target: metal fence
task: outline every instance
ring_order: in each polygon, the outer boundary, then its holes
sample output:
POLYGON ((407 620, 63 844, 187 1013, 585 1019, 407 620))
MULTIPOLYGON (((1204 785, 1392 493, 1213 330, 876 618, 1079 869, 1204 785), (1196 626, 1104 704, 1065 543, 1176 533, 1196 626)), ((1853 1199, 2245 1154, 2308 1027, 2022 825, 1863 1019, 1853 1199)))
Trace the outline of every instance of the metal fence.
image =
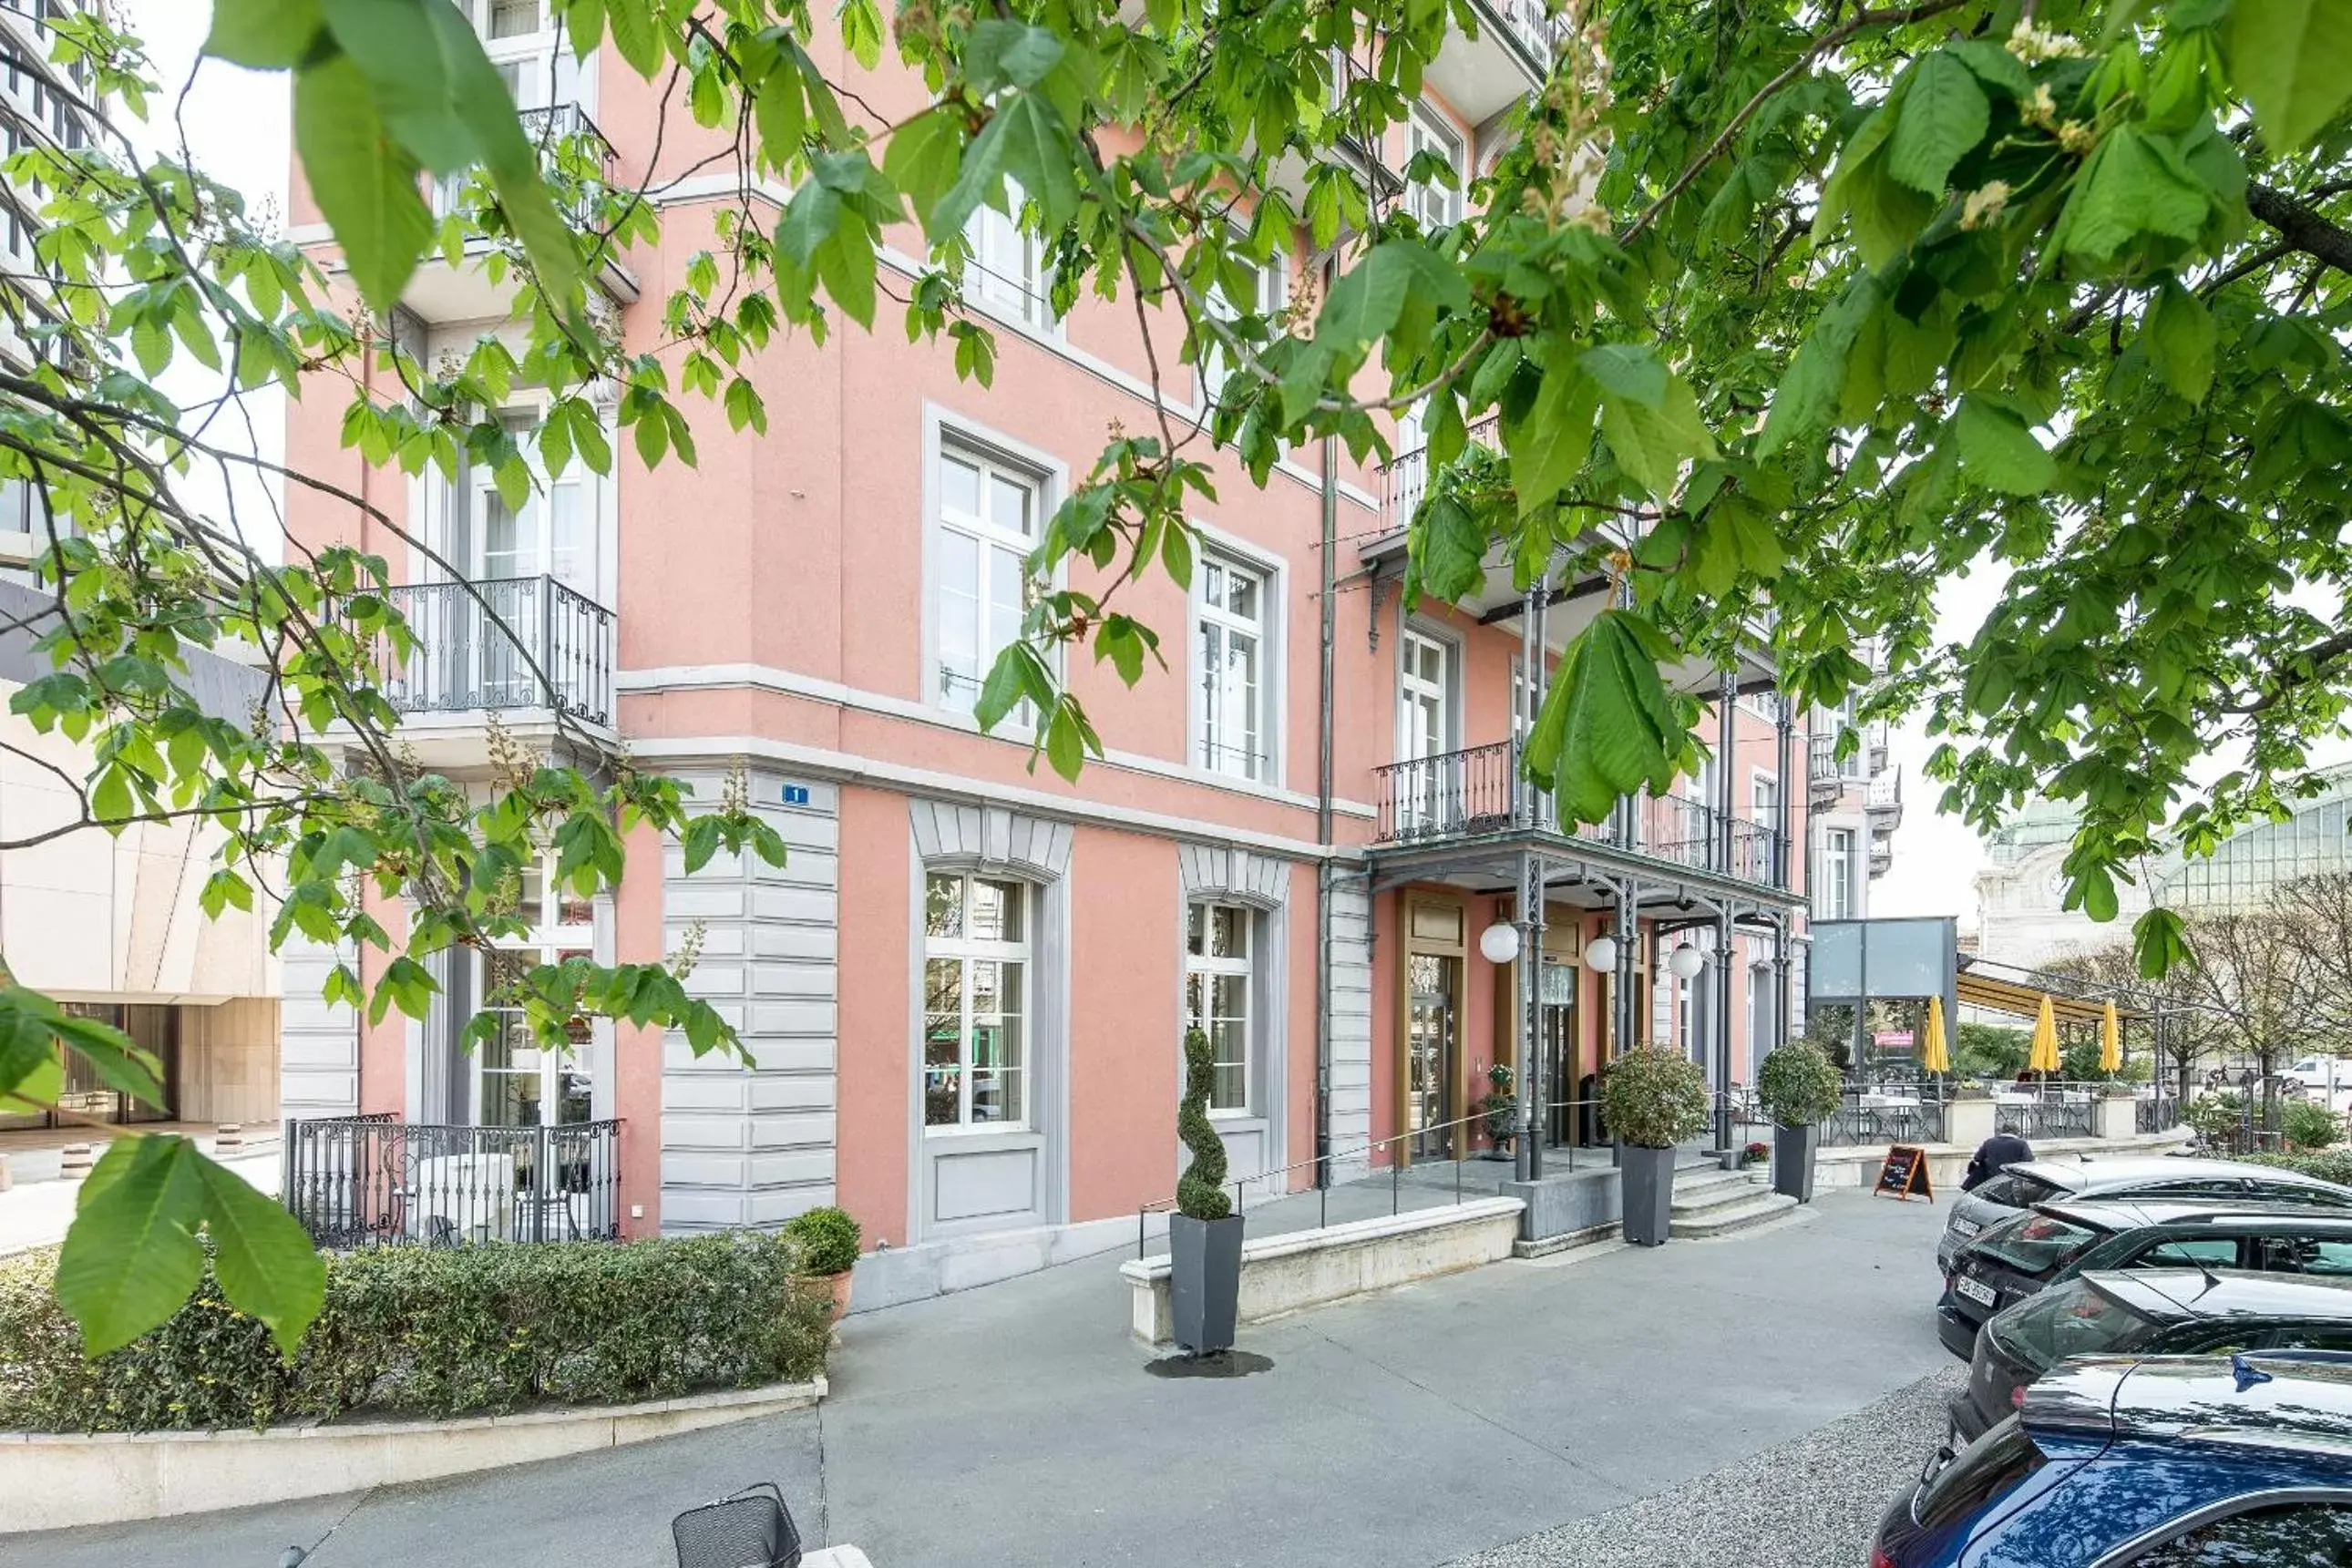
MULTIPOLYGON (((1406 528, 1425 493, 1431 477, 1426 446, 1417 446, 1397 453, 1381 469, 1384 512, 1390 528, 1406 528)), ((1465 433, 1468 442, 1494 448, 1499 447, 1499 417, 1491 413, 1466 424, 1465 433)))
POLYGON ((320 1120, 294 1119, 285 1124, 283 1202, 318 1246, 344 1249, 377 1245, 456 1246, 492 1240, 546 1241, 618 1238, 618 1120, 523 1128, 407 1124, 376 1115, 320 1120))
POLYGON ((415 643, 403 661, 386 640, 379 641, 376 674, 388 700, 401 713, 458 712, 534 707, 555 708, 593 724, 612 721, 614 629, 613 612, 550 576, 399 585, 382 591, 404 620, 415 643))
POLYGON ((2028 1139, 2087 1138, 2095 1135, 2095 1097, 2084 1092, 2063 1092, 2056 1097, 2021 1103, 1996 1102, 1996 1129, 2028 1139))

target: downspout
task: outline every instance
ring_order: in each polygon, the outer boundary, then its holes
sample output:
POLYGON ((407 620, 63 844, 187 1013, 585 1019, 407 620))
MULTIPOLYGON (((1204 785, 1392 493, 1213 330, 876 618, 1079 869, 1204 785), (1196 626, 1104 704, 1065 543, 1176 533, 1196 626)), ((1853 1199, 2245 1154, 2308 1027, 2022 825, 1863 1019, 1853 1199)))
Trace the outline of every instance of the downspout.
MULTIPOLYGON (((1793 794, 1790 777, 1793 755, 1793 706, 1785 690, 1778 695, 1776 722, 1776 769, 1778 776, 1775 885, 1785 893, 1792 888, 1792 868, 1797 859, 1793 839, 1793 794)), ((1785 1043, 1795 1037, 1792 954, 1795 917, 1784 904, 1778 925, 1774 957, 1775 981, 1777 992, 1775 1045, 1785 1043)), ((1810 744, 1804 782, 1810 792, 1810 744)), ((1810 797, 1808 793, 1808 835, 1810 839, 1810 797)))
POLYGON ((1332 862, 1334 780, 1333 732, 1335 698, 1335 559, 1337 538, 1336 437, 1327 434, 1322 443, 1320 498, 1318 706, 1317 823, 1318 844, 1325 851, 1318 861, 1316 1030, 1316 1147, 1318 1187, 1329 1186, 1332 1038, 1331 996, 1333 923, 1331 906, 1335 868, 1332 862))

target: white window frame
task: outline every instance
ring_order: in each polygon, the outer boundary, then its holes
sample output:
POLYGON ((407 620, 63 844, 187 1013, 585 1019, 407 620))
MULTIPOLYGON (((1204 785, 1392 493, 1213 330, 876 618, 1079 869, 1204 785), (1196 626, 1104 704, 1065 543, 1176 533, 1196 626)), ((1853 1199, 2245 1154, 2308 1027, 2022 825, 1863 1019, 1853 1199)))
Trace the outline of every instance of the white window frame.
MULTIPOLYGON (((517 955, 534 966, 559 963, 564 955, 575 953, 593 958, 597 953, 595 900, 566 894, 556 876, 557 857, 551 852, 543 855, 537 869, 537 908, 520 907, 516 913, 530 919, 530 931, 520 939, 501 940, 478 957, 476 995, 482 1012, 504 1016, 517 1012, 492 1000, 491 958, 497 955, 517 955), (584 905, 585 923, 564 924, 562 919, 566 903, 584 905)), ((569 1052, 550 1051, 531 1040, 531 1048, 539 1051, 541 1126, 577 1125, 547 1119, 560 1106, 567 1062, 588 1082, 591 1122, 596 1120, 595 1106, 599 1092, 593 1037, 575 1041, 569 1052)), ((525 1075, 530 1069, 501 1069, 487 1066, 487 1044, 467 1051, 469 1102, 475 1124, 485 1124, 489 1077, 525 1075)))
MULTIPOLYGON (((1257 977, 1254 967, 1260 946, 1259 912, 1252 906, 1226 900, 1195 899, 1187 904, 1184 965, 1186 1029, 1208 1029, 1209 1019, 1192 1005, 1192 993, 1193 976, 1201 976, 1203 1003, 1213 996, 1215 977, 1241 978, 1242 1012, 1240 1019, 1242 1102, 1238 1105, 1217 1103, 1213 1090, 1208 1113, 1215 1120, 1245 1120, 1257 1115, 1260 1014, 1257 977), (1192 924, 1197 915, 1202 932, 1202 947, 1207 946, 1206 933, 1218 911, 1229 912, 1237 919, 1245 950, 1240 956, 1210 955, 1193 950, 1192 924)), ((1213 1049, 1215 1032, 1209 1030, 1213 1049)))
POLYGON ((1772 771, 1754 767, 1751 770, 1749 799, 1749 820, 1768 832, 1777 832, 1778 829, 1780 781, 1772 771))
POLYGON ((1042 901, 1034 885, 1011 877, 987 876, 973 871, 935 867, 924 871, 920 962, 917 973, 916 1013, 919 1024, 916 1094, 918 1123, 925 1137, 952 1137, 1030 1132, 1035 1124, 1036 1019, 1039 1010, 1036 988, 1035 936, 1042 901), (1015 967, 1021 974, 1020 1040, 1013 1067, 1022 1102, 1020 1117, 976 1122, 972 1119, 973 1053, 973 965, 979 961, 1015 967), (951 1124, 931 1124, 928 1119, 929 967, 935 958, 960 962, 958 1009, 958 1120, 951 1124), (973 884, 983 880, 1013 889, 1019 908, 1019 941, 985 940, 970 936, 973 884), (964 936, 940 936, 928 931, 929 886, 935 878, 957 881, 962 890, 964 936))
POLYGON ((1824 826, 1819 860, 1821 876, 1813 895, 1814 919, 1841 920, 1852 918, 1857 834, 1852 827, 1824 826))
MULTIPOLYGON (((499 0, 461 0, 461 5, 483 43, 484 51, 504 78, 509 68, 515 68, 515 78, 507 82, 519 109, 564 106, 561 100, 551 105, 529 101, 561 91, 561 84, 551 80, 551 74, 562 70, 561 59, 572 57, 563 42, 553 0, 537 0, 539 26, 534 32, 494 37, 491 29, 492 16, 499 0)), ((574 61, 571 103, 583 100, 585 69, 574 61)))
POLYGON ((1464 135, 1424 101, 1415 103, 1406 127, 1405 161, 1407 167, 1423 149, 1441 152, 1456 178, 1454 189, 1415 182, 1409 184, 1405 197, 1409 208, 1427 226, 1457 224, 1464 215, 1466 186, 1464 135))
MULTIPOLYGON (((988 624, 988 572, 995 552, 1010 552, 1025 563, 1042 530, 1050 498, 1048 479, 1027 464, 1007 459, 990 444, 944 431, 935 445, 929 479, 931 586, 922 698, 927 705, 971 716, 996 656, 1007 643, 996 643, 988 624), (946 604, 950 591, 945 540, 950 534, 971 542, 979 570, 972 591, 979 652, 977 666, 968 677, 949 668, 946 643, 946 604), (950 506, 945 481, 946 465, 953 461, 976 469, 981 513, 971 514, 950 506), (1026 530, 1007 527, 994 517, 992 481, 1001 479, 1022 487, 1029 498, 1026 530), (952 683, 970 680, 968 701, 952 683)), ((1025 727, 1034 722, 1034 713, 1024 703, 1011 721, 1025 727)), ((1021 580, 1025 615, 1029 590, 1024 563, 1021 580)))
MULTIPOLYGON (((1269 323, 1269 330, 1289 300, 1288 258, 1278 249, 1264 262, 1249 264, 1256 281, 1257 298, 1252 312, 1269 323)), ((1220 346, 1205 343, 1196 369, 1201 400, 1204 406, 1217 402, 1233 371, 1220 346)), ((1228 324, 1239 316, 1219 287, 1213 287, 1204 300, 1208 315, 1228 324)))
POLYGON ((1061 322, 1053 308, 1042 239, 1022 228, 1017 217, 1027 199, 1019 183, 1007 178, 1005 194, 1010 214, 985 202, 974 209, 963 230, 971 253, 965 266, 963 290, 966 298, 1044 332, 1058 333, 1061 322))
POLYGON ((1192 591, 1192 730, 1189 753, 1193 766, 1221 776, 1263 782, 1276 779, 1280 644, 1276 628, 1281 580, 1276 568, 1221 545, 1204 545, 1194 570, 1192 591), (1254 640, 1256 650, 1256 682, 1245 707, 1247 725, 1255 730, 1255 746, 1240 752, 1218 732, 1223 703, 1213 701, 1213 671, 1208 644, 1213 629, 1223 643, 1239 635, 1254 640), (1223 574, 1247 578, 1255 585, 1257 614, 1251 620, 1209 600, 1208 588, 1212 570, 1223 574))

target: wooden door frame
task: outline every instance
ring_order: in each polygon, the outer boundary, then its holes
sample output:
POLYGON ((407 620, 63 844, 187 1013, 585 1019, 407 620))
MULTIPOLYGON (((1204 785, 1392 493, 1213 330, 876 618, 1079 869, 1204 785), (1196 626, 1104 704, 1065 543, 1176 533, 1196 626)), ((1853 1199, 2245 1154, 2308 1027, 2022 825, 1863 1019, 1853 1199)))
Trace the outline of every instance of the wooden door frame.
MULTIPOLYGON (((1467 896, 1458 893, 1409 888, 1399 893, 1398 904, 1401 951, 1395 977, 1396 1012, 1391 1061, 1395 1083, 1391 1160, 1402 1166, 1410 1166, 1412 1157, 1406 1129, 1405 1108, 1411 1094, 1412 958, 1418 955, 1456 959, 1448 1002, 1453 1010, 1454 1051, 1450 1067, 1452 1102, 1458 1110, 1463 1105, 1464 1041, 1467 977, 1467 896), (1422 908, 1449 909, 1455 915, 1457 936, 1452 943, 1416 933, 1415 911, 1422 908)), ((1458 1128, 1454 1146, 1457 1157, 1465 1152, 1458 1128)))

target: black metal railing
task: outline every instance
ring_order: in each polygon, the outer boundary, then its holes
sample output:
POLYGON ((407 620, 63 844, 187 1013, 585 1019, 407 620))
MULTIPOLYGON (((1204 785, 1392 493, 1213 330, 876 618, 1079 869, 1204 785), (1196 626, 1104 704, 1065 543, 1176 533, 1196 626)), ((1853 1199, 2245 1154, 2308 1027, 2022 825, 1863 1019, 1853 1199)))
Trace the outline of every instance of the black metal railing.
POLYGON ((415 1124, 374 1115, 320 1120, 289 1119, 283 1130, 283 1201, 317 1246, 343 1249, 379 1245, 457 1246, 494 1240, 554 1241, 618 1238, 618 1120, 528 1128, 415 1124))
MULTIPOLYGON (((1427 489, 1430 477, 1426 445, 1398 452, 1381 469, 1384 517, 1391 529, 1405 528, 1427 489)), ((1470 443, 1496 448, 1499 444, 1499 415, 1490 413, 1467 424, 1465 433, 1470 443)))
MULTIPOLYGON (((554 172, 569 143, 583 152, 592 169, 584 172, 577 162, 570 162, 566 172, 576 176, 587 172, 595 185, 562 180, 551 181, 562 210, 574 227, 586 228, 594 225, 598 186, 611 188, 615 152, 610 141, 575 102, 519 110, 518 118, 529 141, 539 152, 541 164, 554 172)), ((458 196, 478 171, 464 168, 432 182, 429 202, 436 216, 445 216, 457 208, 458 196)))
POLYGON ((2096 1097, 2087 1092, 2061 1092, 2057 1096, 2021 1103, 1996 1102, 1996 1124, 1998 1130, 2028 1139, 2087 1138, 2096 1135, 2096 1097))
POLYGON ((2136 1103, 2135 1125, 2137 1133, 2148 1134, 2169 1130, 2181 1124, 2180 1104, 2176 1096, 2159 1094, 2139 1098, 2136 1103))
POLYGON ((1674 864, 1723 872, 1747 882, 1785 887, 1788 858, 1776 829, 1682 796, 1643 796, 1633 799, 1630 835, 1619 821, 1570 826, 1559 821, 1550 792, 1528 785, 1520 776, 1518 742, 1508 740, 1393 763, 1376 769, 1376 842, 1417 843, 1521 829, 1538 829, 1622 847, 1674 864))
POLYGON ((613 720, 614 612, 549 576, 406 584, 381 591, 404 619, 415 643, 404 661, 385 638, 379 641, 376 658, 378 680, 391 705, 401 713, 459 712, 547 707, 597 725, 613 720))

